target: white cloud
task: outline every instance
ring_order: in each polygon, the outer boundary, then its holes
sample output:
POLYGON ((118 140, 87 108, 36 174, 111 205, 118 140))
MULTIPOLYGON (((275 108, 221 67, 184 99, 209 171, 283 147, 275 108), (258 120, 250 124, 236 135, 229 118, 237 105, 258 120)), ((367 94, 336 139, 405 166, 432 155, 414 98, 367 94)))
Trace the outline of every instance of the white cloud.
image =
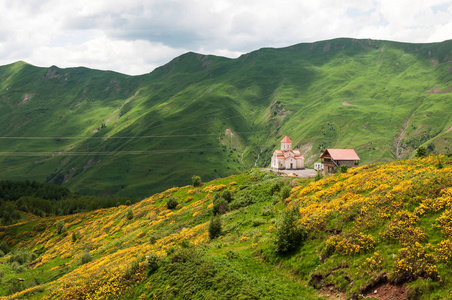
POLYGON ((190 51, 233 57, 263 47, 281 47, 303 42, 310 42, 339 37, 372 38, 411 42, 431 42, 449 39, 452 26, 452 2, 440 0, 346 0, 342 1, 324 0, 313 1, 285 0, 276 1, 264 0, 215 0, 74 0, 70 1, 48 0, 0 0, 0 65, 22 60, 41 66, 57 65, 61 67, 80 66, 113 70, 129 74, 140 74, 150 72, 154 68, 167 62, 183 52, 190 51))

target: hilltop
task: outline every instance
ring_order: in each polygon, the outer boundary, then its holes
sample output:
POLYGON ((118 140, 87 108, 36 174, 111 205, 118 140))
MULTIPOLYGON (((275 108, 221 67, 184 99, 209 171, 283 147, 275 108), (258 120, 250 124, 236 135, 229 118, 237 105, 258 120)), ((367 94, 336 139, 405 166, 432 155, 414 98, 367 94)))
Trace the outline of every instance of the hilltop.
POLYGON ((193 173, 207 180, 228 176, 255 166, 264 167, 269 165, 271 154, 283 136, 289 135, 305 157, 308 166, 313 164, 325 148, 355 148, 364 164, 412 157, 414 149, 423 146, 436 153, 449 153, 452 123, 450 114, 452 102, 451 41, 427 44, 414 44, 375 40, 336 39, 327 41, 301 44, 279 49, 265 48, 232 59, 194 53, 186 53, 148 74, 133 76, 84 68, 39 68, 22 62, 0 67, 0 114, 1 160, 0 179, 28 179, 63 185, 82 194, 129 196, 139 198, 176 186, 188 184, 193 173))
POLYGON ((437 156, 367 165, 315 181, 311 179, 287 179, 254 170, 203 184, 170 189, 147 198, 136 204, 61 217, 46 218, 0 228, 1 251, 11 251, 0 259, 0 296, 13 295, 9 298, 49 299, 89 298, 104 299, 197 299, 201 298, 280 299, 318 299, 322 297, 349 297, 356 299, 362 296, 422 299, 443 299, 449 297, 452 286, 450 269, 452 250, 451 233, 452 161, 450 156, 437 156), (220 221, 221 231, 214 225, 220 221))

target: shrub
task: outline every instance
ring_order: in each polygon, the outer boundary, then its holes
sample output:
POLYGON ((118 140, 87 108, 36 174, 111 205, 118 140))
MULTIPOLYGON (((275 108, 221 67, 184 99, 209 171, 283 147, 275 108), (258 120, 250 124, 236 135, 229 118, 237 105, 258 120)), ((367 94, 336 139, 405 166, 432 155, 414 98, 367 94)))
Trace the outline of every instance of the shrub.
POLYGON ((320 170, 318 170, 314 178, 314 181, 318 181, 323 178, 323 177, 320 170))
POLYGON ((9 247, 7 243, 3 240, 1 241, 0 242, 0 250, 4 252, 6 255, 9 251, 9 247))
POLYGON ((149 238, 150 245, 151 244, 155 244, 157 240, 157 237, 153 235, 152 234, 149 238))
POLYGON ((72 242, 76 242, 77 238, 76 234, 74 231, 72 234, 72 242))
POLYGON ((228 204, 226 200, 224 198, 220 197, 221 198, 215 199, 214 198, 212 211, 214 215, 221 215, 227 212, 228 210, 228 204))
POLYGON ((416 157, 421 158, 421 157, 425 157, 427 154, 427 149, 424 147, 419 147, 416 152, 416 157))
POLYGON ((233 194, 231 190, 227 189, 222 192, 222 196, 229 204, 233 199, 233 194))
POLYGON ((256 202, 256 199, 248 192, 246 192, 243 194, 230 203, 230 209, 233 210, 250 205, 256 202))
POLYGON ((300 217, 298 208, 287 209, 283 212, 278 219, 277 224, 276 233, 274 243, 277 249, 277 253, 286 253, 293 250, 298 247, 302 243, 304 235, 304 228, 298 227, 296 223, 300 217))
POLYGON ((65 229, 65 224, 64 220, 59 220, 56 225, 57 225, 57 230, 58 234, 60 234, 64 232, 65 232, 66 228, 65 229))
POLYGON ((168 209, 175 209, 179 203, 176 197, 172 196, 170 196, 167 200, 167 201, 166 205, 168 209))
POLYGON ((284 182, 282 181, 278 181, 274 183, 271 186, 269 191, 270 195, 273 195, 281 191, 282 186, 283 188, 284 182))
POLYGON ((436 248, 435 251, 437 255, 437 260, 441 262, 446 262, 444 263, 450 264, 451 262, 450 260, 452 256, 452 242, 448 239, 446 240, 444 240, 439 243, 436 248))
POLYGON ((367 235, 360 232, 358 233, 349 233, 344 235, 331 237, 326 242, 325 248, 323 252, 327 256, 335 252, 336 252, 342 255, 350 255, 369 251, 374 248, 376 244, 374 239, 371 235, 367 235))
POLYGON ((261 214, 263 216, 272 216, 274 215, 274 211, 273 206, 269 205, 267 205, 263 207, 261 214))
POLYGON ((192 178, 192 182, 193 186, 198 187, 196 186, 200 186, 202 182, 201 181, 201 177, 196 175, 193 175, 192 178))
POLYGON ((159 267, 160 258, 156 255, 152 253, 150 255, 146 256, 147 264, 147 269, 149 270, 149 274, 151 274, 155 272, 159 267))
POLYGON ((251 221, 253 227, 257 227, 261 225, 266 223, 266 221, 261 219, 253 219, 252 222, 251 221))
POLYGON ((36 254, 33 254, 24 249, 20 248, 17 248, 12 251, 10 256, 9 259, 9 263, 13 263, 15 262, 21 265, 25 264, 35 259, 36 258, 36 254))
POLYGON ((395 283, 400 283, 417 279, 418 277, 429 278, 437 281, 439 274, 435 264, 433 255, 429 253, 431 249, 431 245, 422 246, 420 243, 416 242, 415 243, 399 250, 395 264, 395 268, 392 276, 395 283))
POLYGON ((47 226, 45 222, 40 222, 38 223, 33 226, 33 230, 37 232, 40 232, 45 230, 47 226))
POLYGON ((126 214, 128 220, 132 220, 134 217, 134 216, 133 212, 131 208, 129 208, 127 212, 127 216, 126 214))
POLYGON ((5 254, 1 249, 0 251, 0 258, 4 256, 5 256, 5 254))
POLYGON ((290 196, 291 188, 292 187, 285 185, 287 186, 284 186, 281 190, 280 195, 281 193, 281 198, 284 199, 288 198, 290 196))
POLYGON ((139 260, 135 261, 132 261, 134 262, 130 263, 125 272, 123 276, 123 278, 127 280, 132 278, 132 276, 136 274, 140 266, 139 264, 139 260))
POLYGON ((348 167, 345 165, 341 165, 340 168, 340 173, 346 173, 348 171, 348 167))
POLYGON ((209 224, 208 230, 209 234, 209 238, 212 240, 216 238, 221 235, 222 228, 222 224, 221 220, 219 216, 212 218, 209 224))
POLYGON ((84 251, 81 257, 81 264, 85 264, 91 261, 92 261, 92 257, 90 253, 90 252, 85 251, 85 253, 84 251))
POLYGON ((10 266, 12 270, 16 273, 22 273, 27 271, 27 267, 15 261, 11 263, 10 262, 10 266))

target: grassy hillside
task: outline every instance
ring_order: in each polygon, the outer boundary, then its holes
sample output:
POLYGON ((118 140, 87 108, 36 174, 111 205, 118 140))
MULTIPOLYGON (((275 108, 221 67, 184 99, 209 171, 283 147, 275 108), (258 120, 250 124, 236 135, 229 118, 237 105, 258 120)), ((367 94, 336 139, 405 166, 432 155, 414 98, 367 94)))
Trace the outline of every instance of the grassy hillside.
POLYGON ((56 67, 39 68, 20 62, 0 68, 0 114, 1 160, 0 179, 29 179, 61 184, 81 193, 118 195, 140 197, 175 186, 188 184, 192 175, 197 174, 208 180, 226 176, 248 169, 254 165, 268 166, 272 151, 277 148, 282 137, 288 134, 306 158, 309 167, 326 147, 354 147, 365 163, 407 158, 421 145, 428 147, 430 152, 449 153, 452 123, 448 113, 452 108, 451 41, 427 44, 412 44, 370 40, 336 39, 278 49, 264 48, 234 59, 187 53, 148 74, 133 77, 116 73, 79 68, 61 69, 56 67))
POLYGON ((63 217, 48 218, 0 228, 0 249, 7 254, 0 259, 0 295, 16 299, 70 299, 75 298, 118 299, 195 299, 208 298, 229 299, 315 299, 347 296, 357 300, 362 295, 377 298, 443 299, 449 297, 452 286, 450 265, 452 252, 450 211, 451 207, 452 159, 446 156, 430 156, 425 158, 370 165, 352 169, 345 173, 327 177, 318 181, 282 178, 255 170, 204 184, 198 187, 188 186, 170 189, 132 205, 63 217), (171 210, 166 205, 174 196, 179 204, 171 210), (220 220, 221 232, 217 235, 212 220, 220 220))

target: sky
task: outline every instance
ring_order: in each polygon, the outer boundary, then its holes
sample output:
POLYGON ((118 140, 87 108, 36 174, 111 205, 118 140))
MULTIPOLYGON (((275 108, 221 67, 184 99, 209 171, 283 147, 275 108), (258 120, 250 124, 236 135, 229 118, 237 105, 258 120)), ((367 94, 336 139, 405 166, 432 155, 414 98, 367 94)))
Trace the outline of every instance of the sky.
POLYGON ((134 75, 148 73, 178 56, 189 51, 235 58, 243 54, 265 47, 284 47, 300 43, 319 41, 341 37, 366 38, 419 43, 441 42, 452 38, 452 1, 434 0, 282 0, 275 1, 262 0, 0 0, 0 66, 21 60, 42 67, 58 66, 62 68, 82 66, 95 69, 108 70, 134 75))

